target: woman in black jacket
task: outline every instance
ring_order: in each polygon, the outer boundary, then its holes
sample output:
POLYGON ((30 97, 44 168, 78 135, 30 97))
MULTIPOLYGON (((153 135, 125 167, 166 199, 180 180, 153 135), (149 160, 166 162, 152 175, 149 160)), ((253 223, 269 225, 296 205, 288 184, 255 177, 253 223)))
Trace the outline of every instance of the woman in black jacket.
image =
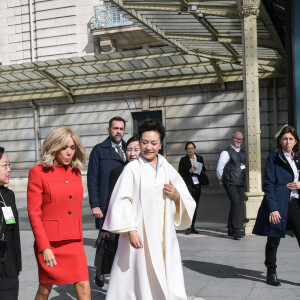
POLYGON ((0 213, 0 228, 1 226, 0 235, 0 300, 18 300, 19 281, 18 276, 21 269, 21 253, 19 229, 18 217, 18 213, 15 202, 15 197, 14 192, 4 186, 4 185, 9 183, 11 166, 4 152, 4 148, 0 147, 0 202, 1 206, 0 213), (3 206, 7 212, 3 213, 3 206))
POLYGON ((195 222, 201 194, 201 174, 206 171, 203 158, 195 153, 196 145, 192 142, 188 142, 185 144, 185 148, 187 155, 181 158, 179 163, 179 167, 178 171, 184 180, 187 186, 189 191, 196 203, 196 207, 193 218, 192 222, 191 227, 186 230, 186 235, 190 235, 192 233, 197 234, 199 233, 194 227, 195 222), (199 166, 197 163, 200 163, 200 168, 202 168, 199 175, 197 164, 199 166))
POLYGON ((300 167, 299 144, 299 137, 294 127, 290 126, 285 126, 278 135, 277 140, 277 146, 276 151, 272 150, 267 158, 265 170, 263 190, 265 194, 259 210, 253 232, 255 234, 263 236, 267 236, 267 241, 265 249, 265 265, 267 268, 267 284, 277 286, 282 285, 277 277, 277 251, 281 238, 284 238, 287 230, 292 230, 297 238, 298 244, 300 247, 300 178, 299 173, 300 167))

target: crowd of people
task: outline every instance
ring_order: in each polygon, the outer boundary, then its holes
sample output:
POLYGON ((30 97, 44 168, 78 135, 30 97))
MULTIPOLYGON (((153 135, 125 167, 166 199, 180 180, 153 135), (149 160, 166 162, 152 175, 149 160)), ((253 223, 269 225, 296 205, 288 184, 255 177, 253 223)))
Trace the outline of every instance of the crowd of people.
MULTIPOLYGON (((165 137, 165 129, 159 121, 151 120, 143 122, 138 129, 138 134, 130 138, 126 144, 123 138, 127 122, 121 117, 114 117, 109 121, 107 138, 92 149, 89 159, 87 178, 90 205, 99 234, 97 241, 111 239, 114 243, 114 261, 108 272, 96 267, 95 283, 103 287, 106 272, 110 274, 106 299, 141 299, 187 299, 185 290, 181 259, 176 230, 185 230, 186 235, 200 233, 195 227, 196 218, 206 169, 203 157, 197 154, 195 142, 190 141, 185 144, 186 155, 180 159, 178 171, 159 153, 165 137)), ((53 284, 73 284, 78 300, 91 299, 91 295, 87 262, 84 250, 81 213, 83 194, 81 170, 87 159, 86 150, 78 134, 68 127, 57 127, 48 134, 43 143, 39 163, 29 171, 27 195, 29 219, 34 236, 34 251, 38 267, 39 283, 35 300, 49 299, 53 284)), ((299 171, 300 167, 299 140, 296 130, 290 126, 285 126, 278 135, 276 149, 271 151, 266 164, 263 189, 265 193, 257 218, 253 234, 267 236, 265 264, 267 268, 267 283, 274 286, 281 285, 276 273, 276 255, 280 239, 285 236, 286 230, 292 229, 300 245, 299 171)), ((21 252, 18 214, 13 191, 4 186, 9 183, 11 166, 4 148, 0 147, 0 295, 0 299, 13 300, 18 299, 19 282, 18 277, 21 267, 21 252)), ((221 187, 225 189, 230 202, 228 221, 228 235, 236 241, 242 238, 240 216, 241 206, 244 200, 244 188, 246 180, 246 154, 241 148, 244 139, 242 131, 235 131, 232 136, 230 145, 221 153, 217 167, 217 176, 221 187)))

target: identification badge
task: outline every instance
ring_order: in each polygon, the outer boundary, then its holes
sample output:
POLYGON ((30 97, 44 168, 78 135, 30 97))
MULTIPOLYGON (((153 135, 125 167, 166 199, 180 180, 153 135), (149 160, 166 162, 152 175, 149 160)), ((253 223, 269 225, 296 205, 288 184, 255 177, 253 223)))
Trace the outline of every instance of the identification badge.
POLYGON ((240 168, 243 169, 247 168, 246 167, 245 165, 241 164, 240 168))
POLYGON ((3 214, 6 224, 14 224, 16 223, 11 207, 1 207, 2 209, 3 214))

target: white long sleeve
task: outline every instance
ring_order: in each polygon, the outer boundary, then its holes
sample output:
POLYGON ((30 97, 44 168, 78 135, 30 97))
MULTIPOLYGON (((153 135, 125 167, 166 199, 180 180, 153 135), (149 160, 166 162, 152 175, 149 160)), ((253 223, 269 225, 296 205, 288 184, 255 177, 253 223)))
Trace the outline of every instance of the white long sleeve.
POLYGON ((220 155, 218 163, 216 172, 217 174, 218 179, 221 180, 222 178, 224 168, 227 163, 228 161, 229 163, 230 158, 229 153, 226 151, 222 151, 220 155))

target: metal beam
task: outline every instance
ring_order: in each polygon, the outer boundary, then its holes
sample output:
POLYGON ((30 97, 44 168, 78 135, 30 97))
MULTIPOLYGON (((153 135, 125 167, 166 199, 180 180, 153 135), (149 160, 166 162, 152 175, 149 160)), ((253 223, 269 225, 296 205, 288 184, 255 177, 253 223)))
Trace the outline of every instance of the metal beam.
POLYGON ((265 25, 269 30, 272 36, 276 42, 277 48, 280 54, 284 56, 286 55, 286 51, 284 46, 278 34, 270 17, 262 1, 260 3, 260 19, 265 25))
MULTIPOLYGON (((219 34, 215 28, 204 18, 199 19, 196 13, 192 13, 193 16, 201 23, 216 40, 219 40, 219 34)), ((238 60, 238 56, 239 56, 238 52, 228 43, 225 43, 220 41, 220 43, 227 51, 233 55, 234 59, 238 60)))
POLYGON ((222 91, 223 90, 227 89, 226 88, 222 73, 218 65, 217 65, 215 60, 213 58, 211 61, 211 65, 212 65, 216 73, 220 83, 222 91))
MULTIPOLYGON (((226 35, 221 35, 221 34, 216 37, 215 37, 211 35, 188 34, 176 33, 166 33, 167 38, 182 39, 192 40, 207 41, 213 41, 223 43, 228 43, 233 44, 242 45, 242 39, 241 37, 226 35)), ((277 49, 277 46, 273 39, 265 38, 266 39, 262 39, 258 40, 258 46, 261 47, 266 48, 277 49)))
POLYGON ((36 71, 41 74, 41 75, 45 77, 52 83, 60 89, 68 98, 71 103, 74 103, 73 95, 72 94, 72 90, 70 89, 50 74, 45 71, 36 69, 36 71))
POLYGON ((60 90, 56 90, 50 91, 46 89, 43 91, 34 91, 32 90, 28 91, 24 91, 16 93, 0 93, 0 103, 5 102, 25 101, 38 100, 49 98, 58 98, 63 97, 66 95, 60 90))
POLYGON ((233 63, 240 64, 242 62, 242 58, 235 58, 231 56, 227 55, 222 55, 210 53, 201 52, 200 50, 196 49, 193 51, 200 56, 203 57, 210 59, 213 59, 221 61, 228 63, 233 63))
POLYGON ((207 15, 211 15, 227 17, 239 17, 238 11, 236 6, 228 6, 214 5, 192 4, 197 6, 196 11, 191 4, 186 4, 182 5, 178 4, 171 4, 158 2, 152 3, 154 2, 137 2, 131 1, 133 2, 128 2, 123 6, 127 9, 142 10, 147 11, 145 10, 158 11, 167 11, 176 12, 180 11, 189 13, 192 12, 200 13, 207 15))

